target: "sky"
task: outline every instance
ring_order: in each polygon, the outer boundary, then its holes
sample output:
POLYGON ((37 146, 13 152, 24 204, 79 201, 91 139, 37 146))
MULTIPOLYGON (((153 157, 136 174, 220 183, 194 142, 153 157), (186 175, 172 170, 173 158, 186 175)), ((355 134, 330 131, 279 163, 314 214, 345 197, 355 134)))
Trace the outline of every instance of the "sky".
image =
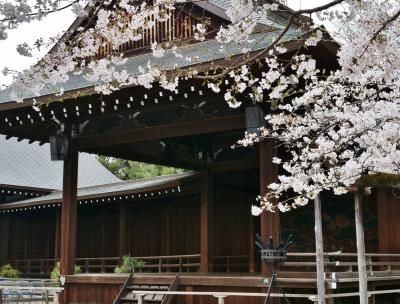
MULTIPOLYGON (((19 55, 16 51, 16 46, 24 42, 31 44, 39 38, 47 39, 64 31, 71 25, 75 17, 71 11, 63 11, 57 13, 51 14, 41 21, 37 21, 22 25, 17 29, 9 32, 8 35, 9 38, 3 41, 0 41, 0 70, 1 71, 6 67, 12 70, 21 71, 27 68, 33 64, 49 50, 44 49, 40 52, 36 52, 33 57, 26 57, 19 55)), ((288 5, 294 9, 315 7, 329 2, 329 0, 288 0, 288 5)), ((11 76, 5 77, 0 71, 0 86, 11 83, 11 76)))

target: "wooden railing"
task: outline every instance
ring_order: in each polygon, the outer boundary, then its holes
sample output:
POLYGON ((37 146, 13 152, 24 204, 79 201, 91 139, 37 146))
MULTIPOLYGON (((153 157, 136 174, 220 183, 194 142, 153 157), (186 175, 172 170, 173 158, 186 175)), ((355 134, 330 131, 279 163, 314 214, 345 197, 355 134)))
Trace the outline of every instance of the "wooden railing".
MULTIPOLYGON (((141 257, 136 257, 136 259, 146 262, 143 268, 135 270, 137 272, 149 272, 158 273, 173 272, 177 273, 186 272, 198 272, 200 267, 200 254, 193 254, 191 255, 151 256, 141 257)), ((29 259, 25 260, 9 260, 8 263, 9 263, 25 275, 35 277, 47 277, 49 276, 57 261, 54 259, 29 259)), ((76 265, 80 267, 81 273, 113 273, 115 268, 122 262, 122 258, 118 257, 101 257, 97 258, 76 258, 76 265)))
MULTIPOLYGON (((135 272, 156 273, 168 273, 199 272, 200 264, 200 254, 194 254, 192 255, 155 256, 137 257, 136 258, 146 263, 143 268, 135 270, 135 272)), ((325 273, 357 273, 357 254, 353 253, 332 252, 324 254, 325 273)), ((7 261, 25 275, 32 277, 45 277, 49 275, 56 263, 56 259, 32 259, 28 260, 13 260, 7 261)), ((214 256, 211 261, 210 270, 213 272, 239 272, 244 273, 249 271, 249 255, 239 255, 237 256, 214 256)), ((383 274, 386 272, 400 271, 400 254, 376 254, 366 253, 367 269, 370 274, 377 272, 383 274)), ((113 273, 116 266, 121 263, 121 257, 102 257, 98 258, 80 258, 76 259, 76 263, 80 268, 82 273, 113 273)), ((288 259, 280 269, 281 272, 316 272, 315 253, 288 253, 288 259)), ((256 262, 261 262, 256 258, 256 262)))
POLYGON ((141 271, 144 272, 154 272, 158 273, 167 272, 198 272, 200 267, 200 254, 195 254, 191 255, 183 255, 165 256, 143 257, 137 257, 137 259, 146 262, 146 264, 141 271))
POLYGON ((212 261, 210 269, 213 272, 248 272, 249 268, 249 255, 236 255, 234 256, 216 256, 212 257, 212 261))
POLYGON ((121 258, 117 257, 100 257, 98 258, 77 258, 76 261, 76 265, 80 267, 81 274, 82 273, 110 273, 114 272, 114 270, 121 262, 121 258))
POLYGON ((56 264, 57 260, 55 259, 23 259, 19 260, 9 260, 8 263, 9 263, 23 274, 29 277, 33 276, 34 277, 48 277, 56 264))
MULTIPOLYGON (((134 257, 137 259, 145 262, 145 264, 142 268, 134 270, 136 272, 153 272, 157 273, 168 272, 197 272, 200 266, 200 254, 194 254, 192 255, 152 256, 134 257)), ((116 267, 120 264, 122 259, 118 257, 112 257, 108 258, 80 258, 76 259, 76 264, 81 267, 81 272, 88 273, 112 273, 116 267)))
MULTIPOLYGON (((357 273, 358 271, 357 254, 353 253, 332 252, 328 253, 324 253, 324 258, 325 272, 329 274, 336 273, 357 273)), ((368 274, 372 275, 375 273, 380 273, 398 271, 400 274, 400 254, 390 254, 368 253, 366 255, 366 263, 368 274)), ((316 272, 316 263, 315 261, 316 257, 315 253, 288 253, 288 259, 281 268, 281 271, 307 271, 316 272)))

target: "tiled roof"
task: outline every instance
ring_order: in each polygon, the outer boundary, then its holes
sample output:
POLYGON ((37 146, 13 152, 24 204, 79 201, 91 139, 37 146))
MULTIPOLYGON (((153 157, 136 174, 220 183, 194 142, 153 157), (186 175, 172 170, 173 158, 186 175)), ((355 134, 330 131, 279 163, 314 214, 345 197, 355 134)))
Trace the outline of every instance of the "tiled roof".
MULTIPOLYGON (((89 187, 79 188, 77 195, 79 201, 94 199, 128 195, 146 193, 151 193, 148 195, 158 195, 159 193, 164 194, 166 190, 170 192, 174 191, 179 191, 181 185, 187 180, 195 179, 198 175, 198 173, 190 172, 185 172, 187 173, 175 174, 151 178, 139 179, 89 187)), ((59 203, 62 201, 62 191, 55 191, 50 194, 25 200, 0 205, 0 209, 20 208, 30 206, 35 206, 59 203)))
MULTIPOLYGON (((182 47, 180 53, 184 55, 182 58, 177 58, 171 50, 167 51, 164 57, 160 58, 153 57, 151 53, 128 57, 126 63, 123 67, 127 71, 129 75, 134 76, 139 73, 138 66, 146 67, 150 59, 153 67, 157 67, 162 70, 175 70, 178 68, 183 68, 198 64, 221 59, 241 54, 244 47, 251 49, 255 51, 265 48, 272 42, 276 35, 275 31, 268 34, 252 34, 252 42, 245 45, 241 45, 233 43, 228 45, 224 45, 223 51, 221 51, 221 44, 214 39, 201 42, 182 47), (194 59, 191 61, 185 60, 189 57, 194 59)), ((42 96, 58 93, 60 87, 62 86, 65 92, 89 88, 103 83, 101 82, 93 82, 86 79, 80 74, 71 74, 68 81, 57 86, 49 86, 42 92, 42 96)), ((0 103, 12 102, 11 93, 11 89, 6 89, 0 92, 0 103)), ((287 33, 282 41, 288 41, 299 36, 301 33, 294 28, 287 33)), ((25 99, 39 97, 27 92, 24 97, 25 99)))
MULTIPOLYGON (((19 187, 28 187, 44 189, 62 189, 63 165, 63 161, 51 161, 50 156, 50 149, 48 143, 41 146, 37 143, 30 144, 25 140, 19 142, 15 139, 6 140, 4 136, 0 136, 0 185, 7 185, 19 187)), ((79 160, 79 164, 78 187, 85 187, 120 182, 120 179, 115 176, 97 161, 96 156, 85 153, 80 153, 79 160)))
MULTIPOLYGON (((260 23, 266 25, 272 25, 276 28, 282 28, 286 25, 287 19, 285 19, 274 12, 271 12, 270 16, 267 18, 263 18, 257 21, 260 23)), ((222 10, 220 17, 227 18, 227 15, 226 17, 222 16, 223 12, 225 12, 231 5, 231 0, 207 0, 209 1, 196 2, 196 4, 198 4, 207 10, 207 6, 212 6, 212 5, 216 6, 222 10)), ((213 12, 215 12, 214 9, 213 12)))

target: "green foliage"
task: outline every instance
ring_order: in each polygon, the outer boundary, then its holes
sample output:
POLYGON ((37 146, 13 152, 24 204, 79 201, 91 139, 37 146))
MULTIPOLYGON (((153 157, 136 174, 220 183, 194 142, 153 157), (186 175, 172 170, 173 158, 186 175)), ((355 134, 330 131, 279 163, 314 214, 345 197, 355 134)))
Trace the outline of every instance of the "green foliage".
MULTIPOLYGON (((59 280, 60 276, 60 262, 58 261, 52 271, 50 277, 55 280, 59 280)), ((75 274, 82 272, 79 266, 75 266, 75 274)))
POLYGON ((11 278, 18 278, 20 274, 20 273, 17 269, 13 268, 10 264, 6 264, 0 268, 0 277, 11 278))
POLYGON ((142 269, 146 264, 144 261, 136 259, 136 258, 128 256, 123 256, 122 260, 123 260, 122 264, 121 266, 117 266, 114 271, 116 273, 131 273, 136 271, 134 270, 142 269))
POLYGON ((180 173, 184 172, 184 169, 175 168, 171 167, 167 167, 159 165, 150 164, 113 158, 112 157, 98 156, 98 160, 109 170, 115 175, 123 180, 127 180, 145 178, 153 177, 172 174, 180 173))

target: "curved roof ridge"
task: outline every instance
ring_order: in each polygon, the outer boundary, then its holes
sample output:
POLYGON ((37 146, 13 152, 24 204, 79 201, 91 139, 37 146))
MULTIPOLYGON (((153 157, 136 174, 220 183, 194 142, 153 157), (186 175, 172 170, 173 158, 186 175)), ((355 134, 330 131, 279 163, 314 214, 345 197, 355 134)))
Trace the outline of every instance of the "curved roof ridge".
MULTIPOLYGON (((113 197, 120 197, 134 194, 140 197, 142 193, 157 193, 161 194, 161 191, 168 191, 177 188, 180 192, 180 186, 185 183, 189 182, 199 176, 198 172, 191 171, 182 173, 166 175, 162 176, 125 181, 83 188, 79 188, 77 192, 77 197, 78 201, 87 201, 103 199, 113 197)), ((50 205, 60 204, 62 200, 62 191, 57 190, 45 195, 4 204, 0 204, 0 208, 4 214, 5 210, 13 209, 28 209, 35 206, 50 205)))

